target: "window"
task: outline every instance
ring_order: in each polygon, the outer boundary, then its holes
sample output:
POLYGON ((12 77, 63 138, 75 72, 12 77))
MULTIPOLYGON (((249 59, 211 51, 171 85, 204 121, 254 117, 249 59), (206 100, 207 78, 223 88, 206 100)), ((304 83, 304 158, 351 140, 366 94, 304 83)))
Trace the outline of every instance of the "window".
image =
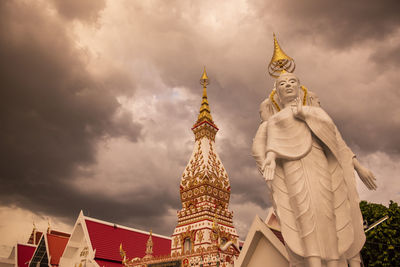
POLYGON ((184 252, 187 253, 185 252, 190 252, 192 249, 192 245, 191 240, 190 238, 186 238, 184 241, 184 252))
POLYGON ((221 242, 220 240, 221 244, 221 245, 225 245, 227 243, 227 239, 225 237, 221 238, 221 242))

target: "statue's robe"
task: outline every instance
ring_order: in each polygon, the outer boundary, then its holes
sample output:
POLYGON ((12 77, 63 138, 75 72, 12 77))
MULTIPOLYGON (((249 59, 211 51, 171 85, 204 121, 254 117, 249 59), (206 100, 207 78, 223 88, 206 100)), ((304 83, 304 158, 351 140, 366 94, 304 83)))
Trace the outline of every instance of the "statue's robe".
POLYGON ((353 153, 346 145, 330 117, 320 107, 304 106, 305 120, 294 118, 291 109, 287 108, 269 116, 260 126, 254 141, 253 153, 260 167, 267 151, 274 151, 277 155, 277 164, 274 178, 271 183, 272 196, 275 210, 280 221, 282 233, 289 252, 302 257, 317 256, 325 260, 348 259, 358 254, 365 241, 362 221, 352 162, 353 153))

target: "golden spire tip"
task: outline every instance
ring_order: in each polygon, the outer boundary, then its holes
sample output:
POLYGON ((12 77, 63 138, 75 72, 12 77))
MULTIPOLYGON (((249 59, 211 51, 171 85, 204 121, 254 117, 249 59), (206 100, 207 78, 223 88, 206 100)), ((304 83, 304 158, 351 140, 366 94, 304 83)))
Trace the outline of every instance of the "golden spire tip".
POLYGON ((206 67, 204 65, 204 71, 203 72, 202 79, 208 79, 206 71, 206 67))
POLYGON ((198 117, 197 123, 199 123, 206 120, 212 123, 213 123, 212 117, 210 111, 207 94, 207 85, 209 85, 209 79, 206 72, 206 68, 204 65, 204 70, 200 80, 200 83, 203 87, 203 95, 200 110, 198 117))
POLYGON ((204 86, 205 87, 209 84, 209 80, 206 72, 206 68, 204 65, 204 70, 202 76, 200 80, 200 84, 204 86))

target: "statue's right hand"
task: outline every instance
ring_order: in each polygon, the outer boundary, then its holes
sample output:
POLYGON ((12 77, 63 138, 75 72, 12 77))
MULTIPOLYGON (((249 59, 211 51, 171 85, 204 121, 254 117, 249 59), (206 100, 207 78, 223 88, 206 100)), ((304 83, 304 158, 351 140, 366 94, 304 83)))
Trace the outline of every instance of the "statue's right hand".
POLYGON ((299 98, 301 97, 297 97, 294 102, 292 106, 291 107, 293 114, 296 118, 303 120, 305 119, 305 116, 301 99, 299 98))
POLYGON ((267 156, 263 165, 263 176, 266 181, 272 181, 274 177, 275 170, 276 164, 276 155, 275 153, 270 151, 270 152, 267 153, 267 156))

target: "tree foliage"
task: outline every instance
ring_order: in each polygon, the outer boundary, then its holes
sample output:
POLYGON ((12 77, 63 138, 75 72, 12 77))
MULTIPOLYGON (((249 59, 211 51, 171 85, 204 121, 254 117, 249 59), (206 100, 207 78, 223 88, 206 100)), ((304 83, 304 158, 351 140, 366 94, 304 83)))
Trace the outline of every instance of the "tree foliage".
POLYGON ((389 267, 400 266, 400 208, 398 204, 392 201, 391 200, 388 208, 381 204, 369 203, 361 200, 360 207, 364 218, 370 226, 371 225, 386 215, 390 216, 387 220, 366 233, 366 242, 361 252, 365 267, 383 267, 387 266, 389 267))

